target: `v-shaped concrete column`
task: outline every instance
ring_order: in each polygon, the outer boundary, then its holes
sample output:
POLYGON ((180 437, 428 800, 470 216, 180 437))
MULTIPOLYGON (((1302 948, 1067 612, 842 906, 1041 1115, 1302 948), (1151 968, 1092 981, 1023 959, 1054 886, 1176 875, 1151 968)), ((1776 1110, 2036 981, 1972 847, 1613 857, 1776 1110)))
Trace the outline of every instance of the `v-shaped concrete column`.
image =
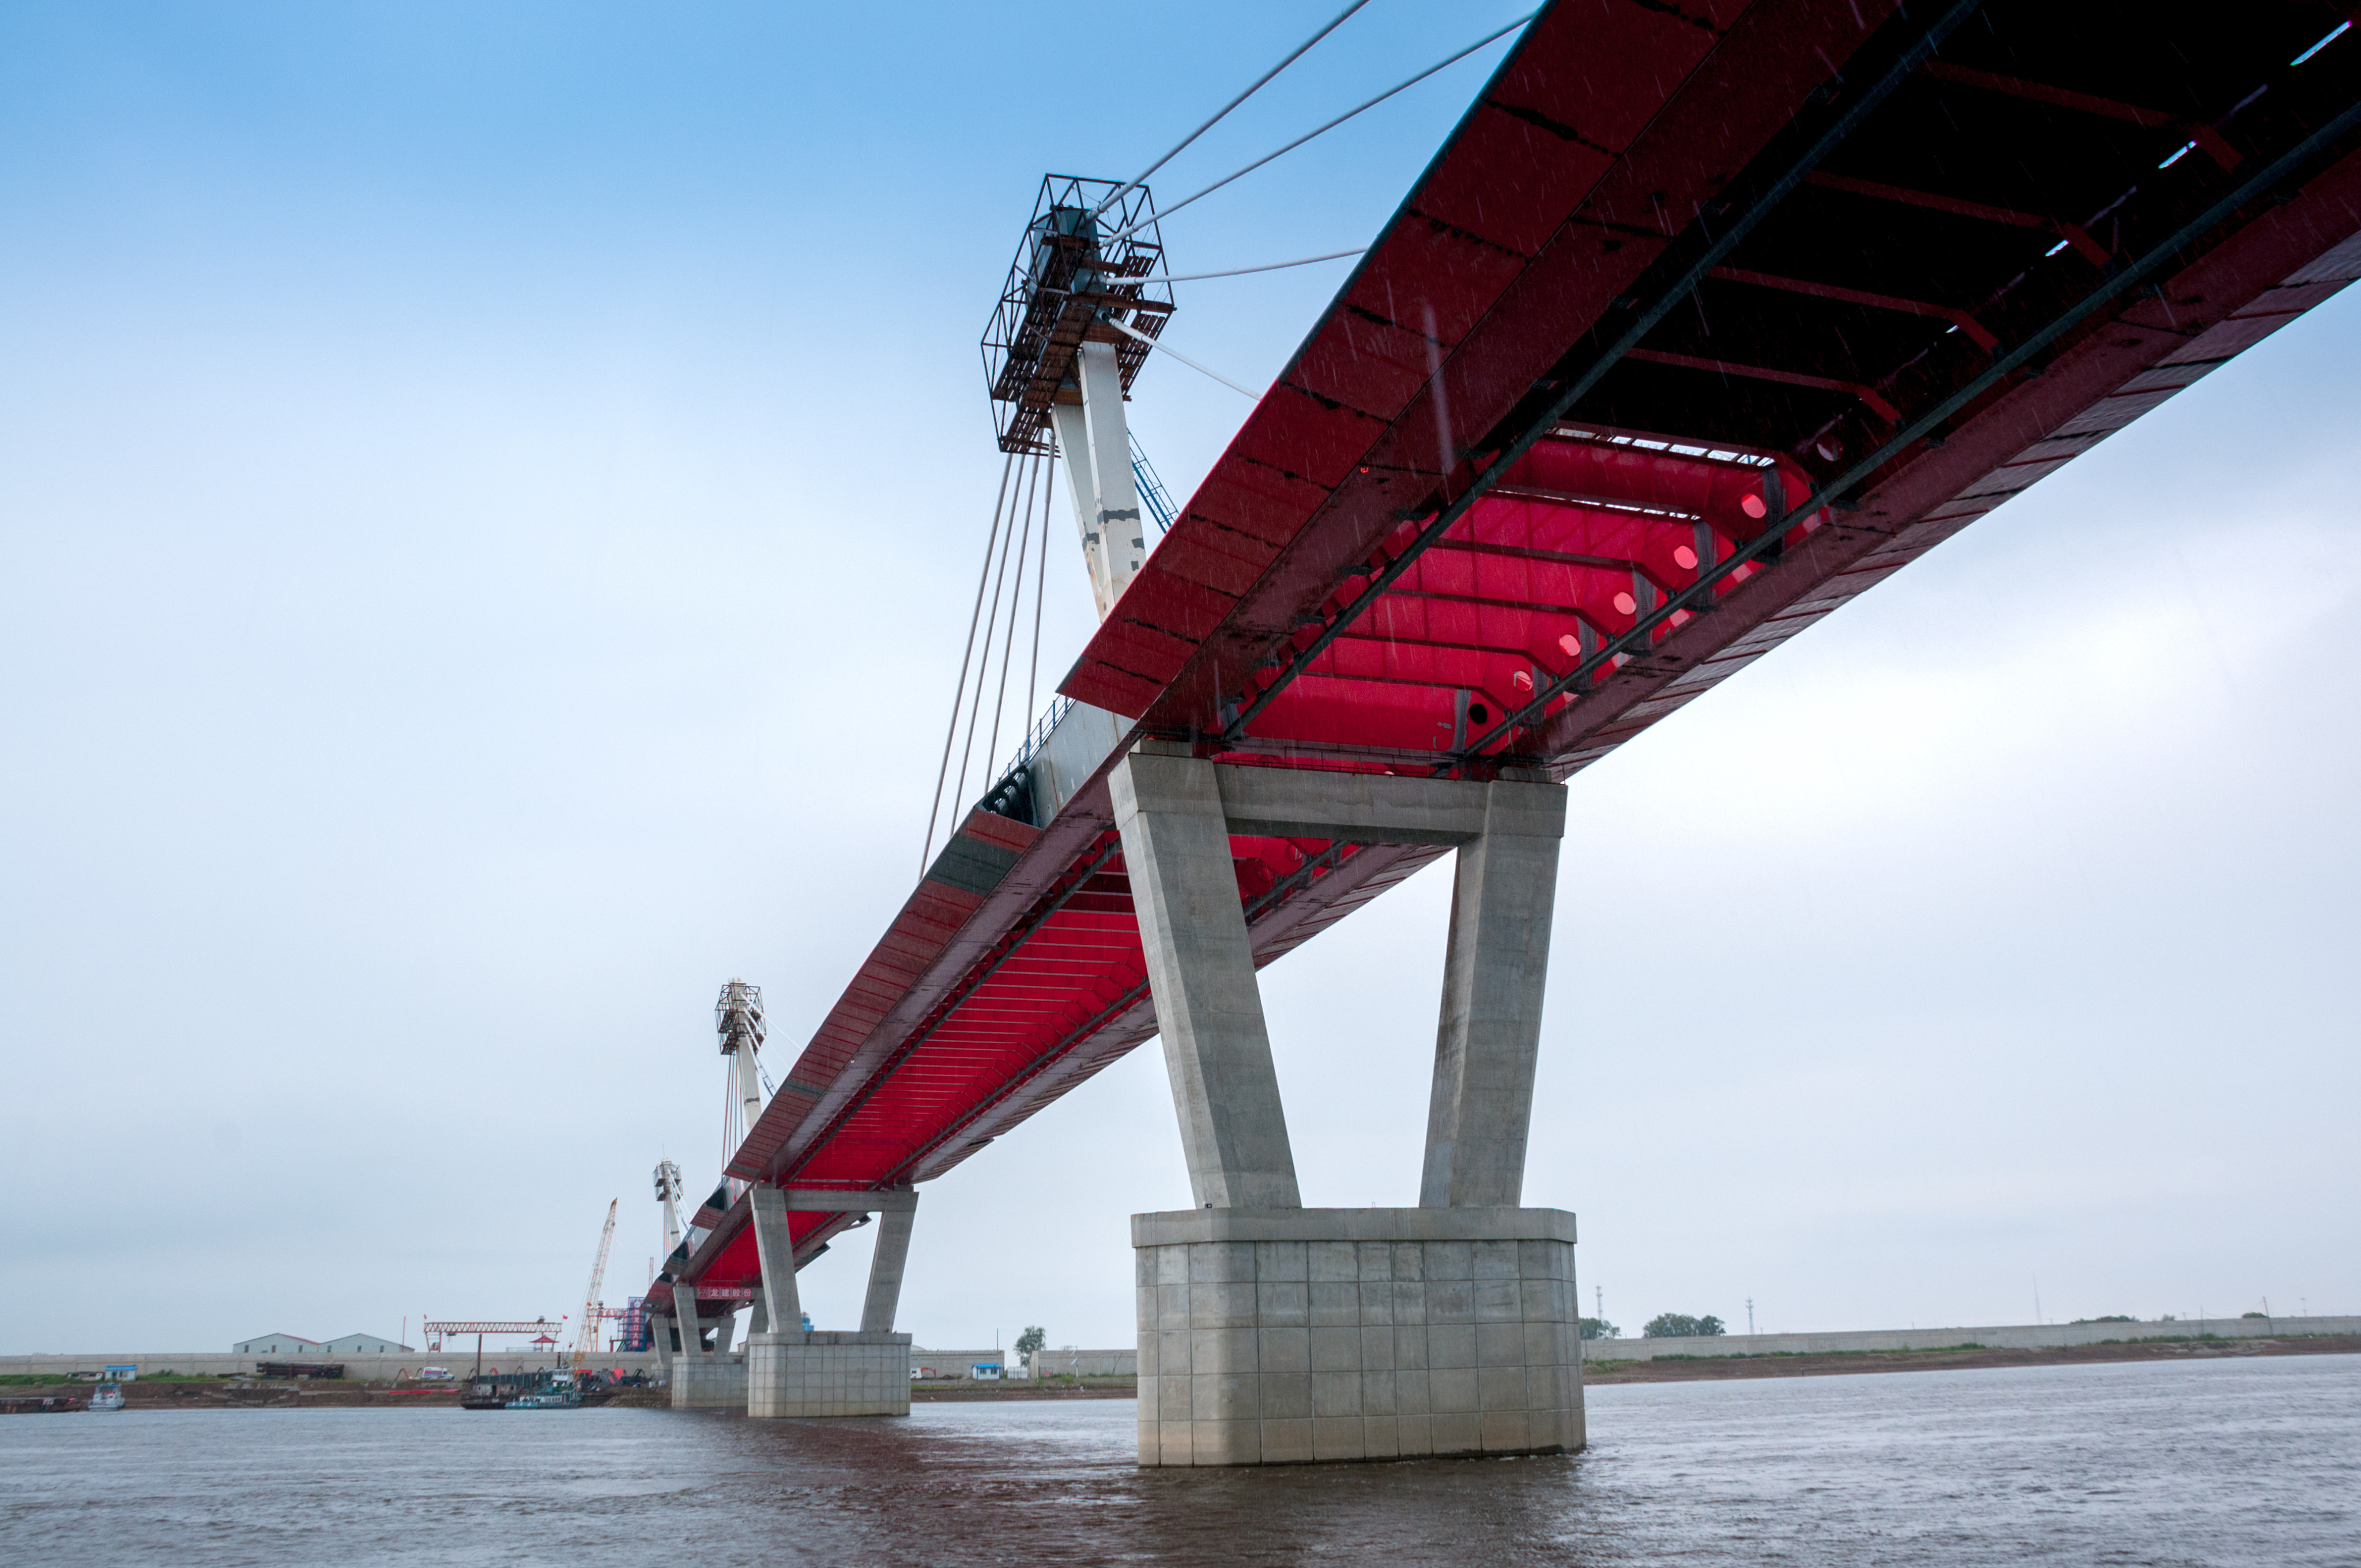
POLYGON ((1483 832, 1458 847, 1421 1199, 1422 1207, 1513 1206, 1521 1203, 1566 792, 1560 784, 1502 780, 1486 789, 1483 832))
POLYGON ((751 1213, 768 1315, 774 1332, 799 1332, 801 1314, 785 1193, 774 1186, 760 1182, 750 1190, 751 1213))
POLYGON ((862 1333, 891 1333, 894 1330, 899 1294, 906 1268, 915 1210, 906 1206, 884 1210, 876 1217, 877 1231, 862 1319, 862 1333))
POLYGON ((1159 754, 1152 741, 1117 764, 1108 778, 1197 1208, 1297 1208, 1301 1199, 1230 848, 1229 829, 1214 763, 1185 755, 1159 754))

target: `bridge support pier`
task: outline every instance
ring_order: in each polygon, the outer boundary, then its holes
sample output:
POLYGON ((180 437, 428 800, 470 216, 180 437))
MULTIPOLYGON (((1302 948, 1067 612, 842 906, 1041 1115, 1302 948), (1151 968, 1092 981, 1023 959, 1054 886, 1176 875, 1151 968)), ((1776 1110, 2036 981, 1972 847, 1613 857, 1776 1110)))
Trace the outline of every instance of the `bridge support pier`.
POLYGON ((1145 1465, 1227 1465, 1578 1450, 1585 1442, 1572 1213, 1520 1206, 1565 791, 1538 776, 1480 782, 1214 765, 1176 743, 1147 741, 1109 777, 1197 1208, 1134 1216, 1139 1359, 1138 1461, 1145 1465), (1229 846, 1232 834, 1456 846, 1458 857, 1419 1208, 1311 1210, 1301 1206, 1229 846))
POLYGON ((1505 1207, 1444 1209, 1207 1209, 1134 1215, 1138 1316, 1138 1459, 1144 1466, 1216 1466, 1433 1456, 1572 1452, 1584 1446, 1574 1215, 1562 1211, 1505 1207))
POLYGON ((703 1328, 694 1285, 677 1282, 674 1288, 675 1313, 680 1329, 681 1347, 671 1360, 670 1404, 673 1409, 740 1409, 746 1402, 746 1357, 726 1353, 730 1320, 726 1312, 720 1315, 716 1351, 703 1349, 703 1328))
POLYGON ((915 1190, 851 1192, 785 1190, 760 1185, 752 1191, 752 1220, 766 1301, 775 1304, 769 1330, 748 1335, 742 1404, 750 1418, 908 1415, 911 1336, 892 1331, 917 1198, 915 1190), (879 1224, 861 1330, 854 1332, 802 1332, 787 1214, 796 1209, 877 1213, 879 1224))

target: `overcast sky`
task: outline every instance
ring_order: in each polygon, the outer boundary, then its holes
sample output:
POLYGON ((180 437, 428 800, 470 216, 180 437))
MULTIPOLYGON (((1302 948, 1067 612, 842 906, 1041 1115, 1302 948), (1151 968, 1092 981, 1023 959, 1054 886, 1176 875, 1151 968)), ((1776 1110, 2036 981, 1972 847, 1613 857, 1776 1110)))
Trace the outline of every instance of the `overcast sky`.
MULTIPOLYGON (((718 1171, 723 1090, 710 1006, 732 974, 763 986, 781 1073, 908 892, 997 467, 975 346, 1044 170, 1127 176, 1325 17, 1332 4, 1107 9, 1077 45, 1069 7, 405 4, 13 5, 0 19, 0 1352, 218 1350, 258 1332, 416 1333, 420 1317, 576 1313, 608 1201, 624 1204, 607 1299, 642 1286, 660 1241, 648 1170, 669 1154, 701 1191, 718 1171)), ((2031 1321, 2105 1312, 2361 1311, 2354 1003, 2361 620, 2361 291, 2335 300, 1575 781, 1526 1199, 1580 1213, 1582 1295, 1628 1329, 1667 1309, 1783 1330, 2031 1321)), ((1161 1061, 1151 1045, 926 1190, 902 1312, 921 1344, 978 1346, 1038 1321, 1057 1344, 1131 1342, 1127 1215, 1189 1201, 1161 1061)), ((1268 971, 1264 985, 1307 1203, 1414 1203, 1448 884, 1438 867, 1268 971)), ((1168 225, 1176 271, 1253 264, 1366 243, 1499 58, 1498 46, 1168 225)), ((1516 14, 1379 0, 1156 182, 1170 201, 1516 14)), ((1342 278, 1335 266, 1186 286, 1171 341, 1236 380, 1266 383, 1342 278)), ((1168 361, 1140 379, 1134 427, 1177 492, 1193 488, 1248 405, 1168 361)), ((1069 665, 1092 620, 1083 566, 1061 532, 1052 549, 1044 687, 1069 665)), ((856 1235, 802 1277, 821 1327, 854 1321, 867 1248, 856 1235)))

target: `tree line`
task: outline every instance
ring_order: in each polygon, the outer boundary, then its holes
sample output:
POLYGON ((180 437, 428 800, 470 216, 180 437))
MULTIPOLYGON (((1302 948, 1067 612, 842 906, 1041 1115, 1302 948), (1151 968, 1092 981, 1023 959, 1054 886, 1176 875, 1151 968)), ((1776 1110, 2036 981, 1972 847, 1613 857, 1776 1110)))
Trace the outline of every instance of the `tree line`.
MULTIPOLYGON (((1653 1338, 1712 1337, 1725 1334, 1726 1329, 1723 1321, 1713 1315, 1696 1316, 1665 1312, 1650 1320, 1642 1330, 1642 1336, 1653 1338)), ((1584 1317, 1579 1320, 1581 1337, 1586 1340, 1620 1338, 1622 1332, 1620 1327, 1600 1317, 1584 1317)))

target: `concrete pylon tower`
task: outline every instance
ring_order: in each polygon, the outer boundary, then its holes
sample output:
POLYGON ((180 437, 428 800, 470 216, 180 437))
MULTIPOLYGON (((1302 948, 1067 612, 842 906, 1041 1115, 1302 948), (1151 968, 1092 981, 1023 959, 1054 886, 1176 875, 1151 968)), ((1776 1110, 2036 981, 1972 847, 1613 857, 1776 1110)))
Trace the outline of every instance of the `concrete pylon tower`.
POLYGON ((684 1190, 680 1170, 675 1162, 664 1158, 653 1170, 653 1179, 655 1195, 662 1208, 665 1254, 668 1267, 674 1255, 682 1246, 683 1235, 679 1214, 679 1206, 684 1190))
POLYGON ((766 1035, 760 988, 734 978, 722 987, 715 1011, 719 1050, 728 1064, 722 1158, 726 1166, 761 1114, 762 1091, 755 1057, 766 1035))
POLYGON ((1114 345, 1085 340, 1075 355, 1078 403, 1059 403, 1052 411, 1098 614, 1104 620, 1145 562, 1146 532, 1136 478, 1131 465, 1124 392, 1114 345))

